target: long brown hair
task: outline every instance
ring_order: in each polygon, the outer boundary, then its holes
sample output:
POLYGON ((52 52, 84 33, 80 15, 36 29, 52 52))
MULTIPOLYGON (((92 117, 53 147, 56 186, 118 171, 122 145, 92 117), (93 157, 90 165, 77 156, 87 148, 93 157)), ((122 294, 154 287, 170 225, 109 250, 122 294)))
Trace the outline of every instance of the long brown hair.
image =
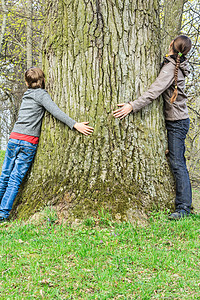
POLYGON ((182 55, 186 55, 190 50, 192 45, 190 38, 184 35, 179 35, 179 36, 175 38, 173 42, 172 47, 174 54, 176 57, 176 64, 174 73, 175 87, 173 94, 170 100, 171 104, 172 103, 176 100, 178 93, 178 88, 177 84, 178 78, 178 71, 180 64, 180 60, 182 55))
POLYGON ((39 88, 45 88, 45 77, 44 73, 40 68, 36 67, 30 67, 25 73, 25 81, 27 82, 28 86, 28 88, 36 89, 39 88))

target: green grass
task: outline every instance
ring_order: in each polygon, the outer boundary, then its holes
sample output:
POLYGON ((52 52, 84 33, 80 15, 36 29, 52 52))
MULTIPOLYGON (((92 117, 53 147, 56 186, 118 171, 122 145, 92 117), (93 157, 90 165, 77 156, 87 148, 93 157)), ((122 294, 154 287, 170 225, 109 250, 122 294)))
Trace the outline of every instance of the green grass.
POLYGON ((4 150, 0 150, 0 170, 1 170, 4 158, 5 154, 5 151, 4 150))
POLYGON ((108 214, 101 213, 99 219, 87 219, 81 224, 74 226, 64 225, 56 225, 56 216, 51 212, 51 218, 47 218, 43 224, 38 225, 16 222, 9 224, 4 223, 0 227, 0 243, 1 247, 0 256, 0 292, 0 299, 12 300, 17 299, 138 299, 146 300, 151 299, 200 299, 200 259, 199 255, 200 241, 200 219, 198 215, 179 221, 173 221, 169 222, 164 214, 155 214, 150 217, 148 225, 142 227, 128 223, 113 223, 108 214))

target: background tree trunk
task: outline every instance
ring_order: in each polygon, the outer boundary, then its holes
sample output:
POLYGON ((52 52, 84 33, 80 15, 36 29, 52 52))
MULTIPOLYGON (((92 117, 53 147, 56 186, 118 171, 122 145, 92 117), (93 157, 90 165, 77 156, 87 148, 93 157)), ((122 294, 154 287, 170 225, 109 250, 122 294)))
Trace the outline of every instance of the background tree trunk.
POLYGON ((130 220, 140 213, 148 211, 155 207, 170 207, 174 201, 174 182, 165 155, 165 151, 167 147, 163 109, 163 100, 158 100, 135 115, 131 115, 122 121, 115 120, 112 114, 118 103, 135 99, 150 86, 158 74, 160 61, 160 28, 158 4, 158 0, 140 1, 115 1, 51 0, 46 2, 46 17, 44 47, 44 69, 47 76, 47 88, 55 102, 68 114, 77 121, 90 121, 90 125, 96 127, 92 137, 84 137, 75 131, 71 131, 47 113, 44 121, 38 150, 32 170, 22 189, 15 206, 19 217, 27 217, 41 206, 62 202, 63 210, 68 217, 81 217, 88 215, 96 214, 99 209, 106 208, 110 210, 114 216, 130 220))
POLYGON ((163 12, 162 33, 162 56, 167 53, 170 43, 179 33, 180 35, 182 18, 184 4, 188 1, 186 0, 180 0, 172 1, 164 0, 163 3, 163 12))
POLYGON ((0 41, 0 56, 1 54, 3 44, 4 38, 6 27, 7 14, 7 10, 5 2, 5 0, 1 0, 1 4, 3 13, 3 17, 1 26, 0 41))
POLYGON ((33 13, 32 4, 32 0, 27 0, 27 69, 33 66, 33 57, 32 40, 32 17, 33 13))

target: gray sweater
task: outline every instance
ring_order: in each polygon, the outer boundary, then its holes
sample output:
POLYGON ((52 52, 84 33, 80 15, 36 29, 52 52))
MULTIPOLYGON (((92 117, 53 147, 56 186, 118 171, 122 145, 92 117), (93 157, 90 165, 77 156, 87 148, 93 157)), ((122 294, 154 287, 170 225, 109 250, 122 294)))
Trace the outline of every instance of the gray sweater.
POLYGON ((41 129, 42 119, 46 110, 51 113, 54 117, 70 127, 72 129, 76 122, 72 119, 66 114, 62 111, 59 108, 52 100, 50 96, 46 90, 40 88, 36 89, 28 89, 24 94, 22 99, 22 103, 20 108, 18 118, 14 126, 13 131, 17 133, 24 134, 32 136, 39 137, 41 129))

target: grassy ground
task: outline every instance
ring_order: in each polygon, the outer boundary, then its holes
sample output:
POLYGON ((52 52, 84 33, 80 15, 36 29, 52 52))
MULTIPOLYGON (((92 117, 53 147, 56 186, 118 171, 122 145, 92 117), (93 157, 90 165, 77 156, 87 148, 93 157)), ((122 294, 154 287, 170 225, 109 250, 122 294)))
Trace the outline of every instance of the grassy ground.
POLYGON ((200 242, 200 216, 196 215, 184 220, 169 222, 164 214, 155 214, 151 216, 147 225, 142 227, 125 223, 113 223, 109 215, 102 213, 97 220, 87 219, 81 224, 73 225, 55 225, 56 215, 48 211, 39 226, 29 223, 14 223, 0 225, 0 242, 1 248, 0 259, 0 299, 10 300, 17 299, 129 299, 140 299, 144 300, 151 299, 200 299, 200 258, 199 254, 200 242))
POLYGON ((0 151, 0 170, 1 170, 4 158, 5 155, 5 151, 1 150, 0 151))

